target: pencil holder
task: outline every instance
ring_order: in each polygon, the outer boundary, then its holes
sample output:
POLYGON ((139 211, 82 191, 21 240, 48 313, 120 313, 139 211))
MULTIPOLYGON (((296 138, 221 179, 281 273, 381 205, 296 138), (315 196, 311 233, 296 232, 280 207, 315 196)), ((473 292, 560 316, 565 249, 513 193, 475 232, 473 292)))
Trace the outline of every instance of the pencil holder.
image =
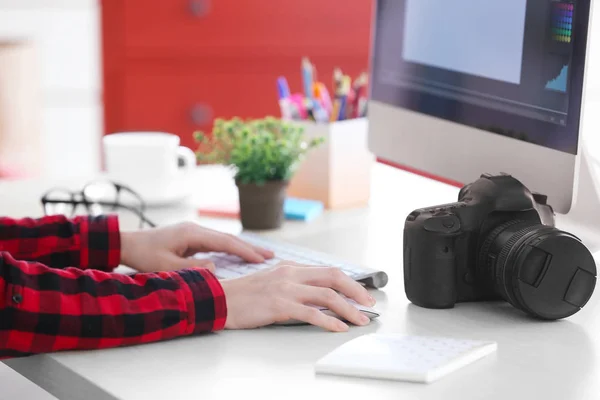
POLYGON ((288 196, 321 201, 326 209, 339 209, 365 206, 369 203, 371 184, 371 172, 376 157, 368 150, 368 122, 366 118, 359 118, 328 123, 317 123, 309 121, 298 122, 304 126, 307 139, 318 137, 325 137, 325 143, 308 154, 291 180, 287 192, 288 196))

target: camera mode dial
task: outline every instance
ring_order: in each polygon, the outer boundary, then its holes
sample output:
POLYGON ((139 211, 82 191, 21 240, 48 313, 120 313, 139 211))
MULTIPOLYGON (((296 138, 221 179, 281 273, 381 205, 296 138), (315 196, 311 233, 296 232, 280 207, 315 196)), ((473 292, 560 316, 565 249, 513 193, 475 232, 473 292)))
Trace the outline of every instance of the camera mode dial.
POLYGON ((460 220, 454 215, 442 211, 435 214, 424 222, 424 229, 430 232, 446 234, 451 234, 460 231, 460 220))

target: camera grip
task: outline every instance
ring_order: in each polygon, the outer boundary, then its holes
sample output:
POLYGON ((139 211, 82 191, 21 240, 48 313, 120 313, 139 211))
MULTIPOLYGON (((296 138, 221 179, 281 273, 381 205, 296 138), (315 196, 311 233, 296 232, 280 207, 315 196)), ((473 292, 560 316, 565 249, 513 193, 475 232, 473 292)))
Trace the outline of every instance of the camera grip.
POLYGON ((455 235, 429 231, 418 224, 413 226, 409 223, 405 229, 404 240, 404 278, 405 292, 409 300, 416 305, 427 308, 441 309, 454 307, 458 297, 456 280, 455 247, 454 243, 455 235))

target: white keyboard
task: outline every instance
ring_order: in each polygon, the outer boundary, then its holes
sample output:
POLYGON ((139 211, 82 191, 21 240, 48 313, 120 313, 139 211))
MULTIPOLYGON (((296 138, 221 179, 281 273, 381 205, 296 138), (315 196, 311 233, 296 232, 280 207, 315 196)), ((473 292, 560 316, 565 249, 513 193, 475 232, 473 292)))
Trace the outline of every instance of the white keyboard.
POLYGON ((341 261, 329 255, 301 247, 249 234, 244 233, 237 236, 248 243, 273 251, 276 256, 272 259, 267 260, 263 263, 248 263, 239 257, 222 253, 199 253, 194 258, 209 259, 216 265, 216 276, 220 279, 228 279, 241 277, 273 266, 282 261, 292 261, 300 264, 337 267, 353 279, 362 283, 367 287, 380 288, 386 285, 389 279, 385 272, 366 268, 341 261))

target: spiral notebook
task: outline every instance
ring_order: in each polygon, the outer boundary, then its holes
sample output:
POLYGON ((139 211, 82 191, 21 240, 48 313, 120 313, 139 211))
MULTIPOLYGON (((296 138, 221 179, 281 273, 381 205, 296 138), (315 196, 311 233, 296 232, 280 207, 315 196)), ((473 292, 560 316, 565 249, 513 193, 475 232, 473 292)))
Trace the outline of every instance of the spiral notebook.
POLYGON ((421 383, 431 383, 496 351, 498 343, 490 341, 462 340, 453 338, 374 334, 368 334, 349 341, 335 349, 317 362, 315 368, 316 373, 368 378, 407 381, 421 383))

